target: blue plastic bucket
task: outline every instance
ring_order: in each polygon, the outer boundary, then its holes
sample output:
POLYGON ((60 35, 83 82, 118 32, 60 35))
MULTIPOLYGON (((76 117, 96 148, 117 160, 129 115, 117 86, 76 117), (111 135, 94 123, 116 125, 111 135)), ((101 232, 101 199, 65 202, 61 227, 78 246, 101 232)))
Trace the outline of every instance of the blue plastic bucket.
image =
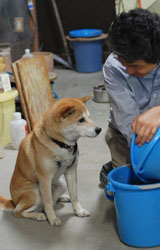
POLYGON ((76 69, 77 71, 83 73, 96 72, 101 70, 102 68, 102 39, 96 40, 94 40, 90 39, 92 40, 82 41, 73 41, 74 57, 75 55, 76 69))
POLYGON ((136 247, 151 247, 160 245, 160 183, 152 184, 138 185, 134 185, 133 179, 133 174, 131 168, 128 166, 123 166, 115 169, 111 171, 108 175, 108 184, 106 185, 105 192, 107 198, 112 198, 106 193, 111 190, 114 194, 113 198, 115 204, 118 228, 120 238, 125 244, 130 245, 136 247))
POLYGON ((140 147, 136 144, 135 143, 136 135, 134 134, 132 138, 131 147, 131 158, 132 166, 136 176, 144 183, 148 183, 160 181, 160 128, 159 128, 156 133, 155 135, 149 143, 145 143, 141 146, 140 147))

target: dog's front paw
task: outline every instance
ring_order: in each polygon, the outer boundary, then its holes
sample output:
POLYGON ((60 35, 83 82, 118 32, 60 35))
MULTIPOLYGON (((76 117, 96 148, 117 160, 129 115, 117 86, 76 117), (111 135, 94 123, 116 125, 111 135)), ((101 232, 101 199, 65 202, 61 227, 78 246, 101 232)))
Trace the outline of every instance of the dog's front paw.
POLYGON ((90 216, 90 213, 85 209, 82 208, 80 209, 77 211, 76 210, 76 215, 79 217, 86 217, 90 216))
POLYGON ((43 213, 37 213, 37 215, 36 219, 39 221, 43 221, 47 220, 46 215, 43 213))
POLYGON ((59 226, 63 223, 61 221, 58 217, 54 217, 56 218, 49 219, 49 223, 54 226, 59 226))
POLYGON ((70 202, 70 197, 68 195, 64 195, 59 197, 57 202, 67 203, 70 202))

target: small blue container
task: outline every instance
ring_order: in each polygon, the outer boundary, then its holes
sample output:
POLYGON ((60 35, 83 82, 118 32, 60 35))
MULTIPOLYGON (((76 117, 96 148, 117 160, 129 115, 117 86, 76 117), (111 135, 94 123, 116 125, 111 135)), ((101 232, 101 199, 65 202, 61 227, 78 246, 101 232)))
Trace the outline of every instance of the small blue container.
POLYGON ((76 68, 77 71, 83 73, 96 72, 102 70, 102 39, 96 40, 92 40, 92 38, 89 42, 89 40, 85 41, 73 41, 74 55, 75 56, 76 68))
POLYGON ((148 143, 144 143, 140 148, 137 144, 135 144, 136 135, 134 134, 132 139, 131 146, 131 159, 132 165, 134 172, 138 179, 145 183, 151 183, 159 181, 160 183, 160 128, 159 128, 156 133, 152 140, 148 143))
POLYGON ((116 211, 118 230, 120 238, 125 244, 136 247, 151 247, 160 245, 160 183, 152 184, 138 185, 134 185, 134 181, 132 169, 128 166, 121 166, 111 171, 108 175, 108 184, 106 185, 105 192, 107 198, 114 200, 116 211), (108 190, 114 193, 113 197, 108 195, 108 190))

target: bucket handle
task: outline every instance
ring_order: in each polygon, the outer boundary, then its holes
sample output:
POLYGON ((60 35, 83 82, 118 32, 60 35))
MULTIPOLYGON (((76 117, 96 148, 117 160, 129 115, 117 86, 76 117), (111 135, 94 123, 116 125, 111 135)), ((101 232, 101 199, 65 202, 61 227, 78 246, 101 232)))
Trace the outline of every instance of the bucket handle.
POLYGON ((108 199, 111 201, 114 201, 114 196, 115 190, 113 186, 110 182, 108 182, 105 187, 105 190, 104 191, 107 198, 108 199), (112 192, 113 194, 112 195, 108 193, 112 192))

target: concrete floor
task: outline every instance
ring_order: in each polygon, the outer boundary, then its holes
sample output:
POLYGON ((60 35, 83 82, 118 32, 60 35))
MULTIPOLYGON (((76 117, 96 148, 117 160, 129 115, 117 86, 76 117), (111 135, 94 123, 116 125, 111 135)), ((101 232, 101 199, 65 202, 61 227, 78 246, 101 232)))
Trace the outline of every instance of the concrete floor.
MULTIPOLYGON (((19 219, 14 217, 12 213, 6 212, 0 212, 0 249, 9 250, 65 250, 118 250, 131 249, 132 247, 126 245, 121 242, 118 236, 114 203, 106 199, 103 190, 98 188, 99 180, 99 172, 103 164, 110 160, 110 155, 104 139, 107 126, 107 120, 109 113, 109 104, 97 103, 89 99, 87 106, 90 112, 92 119, 103 129, 100 135, 96 138, 91 139, 87 138, 81 138, 78 143, 80 151, 80 155, 78 167, 78 183, 79 199, 85 208, 90 211, 91 216, 87 218, 77 218, 74 214, 70 203, 63 205, 57 205, 56 209, 56 213, 62 220, 62 227, 52 227, 46 222, 39 222, 27 219, 19 219)), ((69 70, 56 68, 55 71, 58 77, 55 83, 54 89, 60 98, 67 97, 79 97, 92 94, 94 86, 103 84, 103 77, 102 72, 84 74, 69 70)), ((17 151, 12 149, 10 145, 4 147, 0 147, 0 153, 5 153, 5 158, 0 161, 0 193, 10 198, 9 189, 9 184, 16 160, 17 151)), ((159 246, 153 249, 160 249, 159 246)))

